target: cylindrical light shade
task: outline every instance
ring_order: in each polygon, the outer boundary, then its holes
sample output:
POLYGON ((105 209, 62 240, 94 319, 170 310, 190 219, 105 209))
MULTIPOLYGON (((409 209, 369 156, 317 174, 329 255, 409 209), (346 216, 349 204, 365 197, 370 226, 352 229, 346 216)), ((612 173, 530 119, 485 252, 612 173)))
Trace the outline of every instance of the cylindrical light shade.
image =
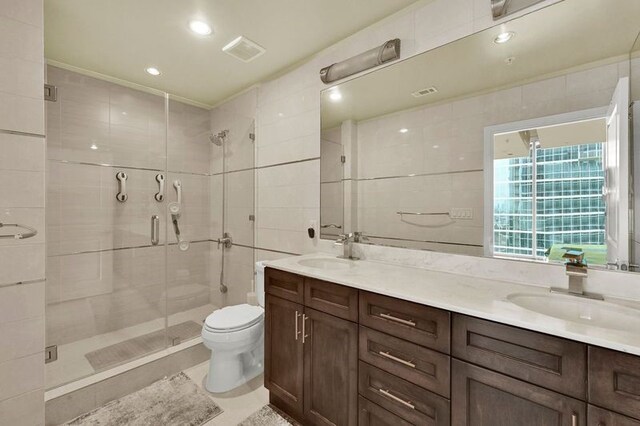
POLYGON ((378 66, 382 64, 400 58, 400 39, 394 39, 386 42, 381 46, 370 50, 346 60, 321 69, 320 73, 320 77, 323 82, 327 84, 371 68, 378 66))

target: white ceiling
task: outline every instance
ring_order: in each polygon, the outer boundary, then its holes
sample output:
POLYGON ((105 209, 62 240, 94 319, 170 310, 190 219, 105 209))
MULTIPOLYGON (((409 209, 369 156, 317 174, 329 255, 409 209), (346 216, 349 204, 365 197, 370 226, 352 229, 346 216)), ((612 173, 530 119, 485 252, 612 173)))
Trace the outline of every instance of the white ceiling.
POLYGON ((415 0, 326 0, 320 1, 290 0, 45 0, 45 55, 47 59, 157 89, 204 104, 212 105, 300 61, 371 24, 417 1, 415 0), (251 63, 243 63, 222 52, 222 47, 241 34, 266 48, 267 52, 251 63), (193 19, 203 19, 213 27, 214 35, 199 38, 188 30, 188 22, 193 19), (153 65, 162 71, 162 75, 154 78, 146 74, 144 69, 153 65))
POLYGON ((640 29, 640 0, 566 0, 509 22, 498 27, 489 29, 336 86, 343 96, 341 102, 332 102, 329 98, 330 89, 322 93, 322 128, 332 128, 349 119, 358 121, 411 108, 506 87, 598 61, 629 54, 640 29), (510 42, 500 45, 493 43, 494 38, 503 31, 513 31, 517 34, 510 42), (437 93, 418 98, 412 97, 411 93, 432 86, 438 89, 437 93), (504 61, 511 57, 516 58, 510 66, 504 61))

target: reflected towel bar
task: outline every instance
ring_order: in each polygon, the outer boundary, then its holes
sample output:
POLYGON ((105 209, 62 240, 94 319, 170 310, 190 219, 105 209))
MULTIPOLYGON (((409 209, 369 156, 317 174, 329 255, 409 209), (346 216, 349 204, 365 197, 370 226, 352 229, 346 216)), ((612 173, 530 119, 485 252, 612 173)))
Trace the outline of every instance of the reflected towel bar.
POLYGON ((434 212, 430 213, 424 212, 408 212, 398 211, 397 214, 402 216, 403 215, 409 215, 424 216, 437 215, 450 216, 450 212, 434 212))
POLYGON ((331 223, 332 224, 327 224, 321 225, 321 228, 325 229, 326 228, 333 228, 342 229, 342 226, 340 225, 335 224, 331 223))
POLYGON ((23 233, 19 233, 4 235, 0 235, 0 239, 5 239, 10 238, 18 240, 19 239, 25 239, 33 237, 37 234, 37 230, 31 227, 24 225, 17 224, 1 223, 0 221, 0 228, 7 227, 14 227, 24 229, 29 232, 23 233))

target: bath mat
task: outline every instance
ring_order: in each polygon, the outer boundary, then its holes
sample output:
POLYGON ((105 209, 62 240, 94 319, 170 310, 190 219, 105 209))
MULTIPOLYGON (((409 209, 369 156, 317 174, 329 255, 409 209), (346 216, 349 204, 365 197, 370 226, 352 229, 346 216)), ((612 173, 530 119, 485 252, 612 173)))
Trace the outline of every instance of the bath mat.
MULTIPOLYGON (((87 353, 85 356, 95 371, 101 371, 159 350, 165 347, 165 330, 159 330, 154 332, 143 335, 87 353)), ((203 326, 193 321, 187 321, 167 328, 168 342, 176 344, 190 339, 200 335, 203 326)))
POLYGON ((291 419, 289 419, 284 417, 280 412, 268 405, 266 405, 237 425, 240 426, 290 426, 298 424, 291 419))
POLYGON ((199 426, 218 415, 223 411, 211 398, 182 372, 174 376, 160 380, 147 387, 109 403, 93 411, 83 415, 65 424, 67 425, 80 426, 173 426, 199 426))

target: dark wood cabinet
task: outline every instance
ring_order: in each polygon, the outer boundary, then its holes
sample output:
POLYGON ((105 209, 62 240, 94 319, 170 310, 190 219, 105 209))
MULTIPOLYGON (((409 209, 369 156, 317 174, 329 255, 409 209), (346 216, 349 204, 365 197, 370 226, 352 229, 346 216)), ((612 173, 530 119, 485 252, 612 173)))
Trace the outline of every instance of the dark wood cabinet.
POLYGON ((427 306, 273 269, 268 267, 265 272, 266 300, 265 329, 265 386, 270 390, 270 401, 303 425, 338 426, 640 426, 640 357, 427 306))
POLYGON ((588 409, 588 426, 640 426, 640 421, 597 407, 589 404, 588 409))
POLYGON ((448 398, 450 394, 450 357, 440 353, 386 334, 360 326, 359 339, 359 356, 361 360, 389 372, 410 382, 448 398))
POLYGON ((304 277, 294 274, 270 268, 266 268, 265 273, 265 292, 272 295, 301 304, 304 304, 304 277))
POLYGON ((309 278, 305 279, 304 298, 304 302, 305 306, 354 322, 358 322, 358 290, 356 289, 314 279, 309 278))
POLYGON ((370 401, 360 396, 359 399, 359 419, 358 426, 413 426, 412 424, 395 415, 370 401))
POLYGON ((306 334, 304 344, 304 414, 309 423, 317 425, 335 425, 356 426, 358 413, 357 395, 358 329, 356 324, 310 308, 305 308, 304 327, 306 334))
POLYGON ((302 305, 277 297, 267 294, 265 308, 265 386, 269 391, 286 405, 292 415, 301 416, 303 412, 303 397, 304 371, 303 367, 304 355, 300 331, 300 323, 304 309, 302 305))
POLYGON ((361 325, 386 333, 447 354, 450 352, 450 312, 414 303, 372 293, 361 291, 360 296, 359 308, 360 312, 359 321, 361 325))
POLYGON ((452 426, 586 426, 586 404, 579 400, 479 367, 457 360, 452 360, 452 426))
POLYGON ((359 370, 359 391, 362 396, 390 412, 415 425, 434 426, 448 426, 450 422, 450 413, 449 400, 384 371, 360 361, 359 370))
POLYGON ((589 347, 589 401, 596 405, 615 411, 640 420, 640 357, 595 347, 589 347))
POLYGON ((534 332, 462 315, 453 314, 452 356, 490 369, 582 400, 586 399, 587 365, 587 348, 584 344, 534 332))

